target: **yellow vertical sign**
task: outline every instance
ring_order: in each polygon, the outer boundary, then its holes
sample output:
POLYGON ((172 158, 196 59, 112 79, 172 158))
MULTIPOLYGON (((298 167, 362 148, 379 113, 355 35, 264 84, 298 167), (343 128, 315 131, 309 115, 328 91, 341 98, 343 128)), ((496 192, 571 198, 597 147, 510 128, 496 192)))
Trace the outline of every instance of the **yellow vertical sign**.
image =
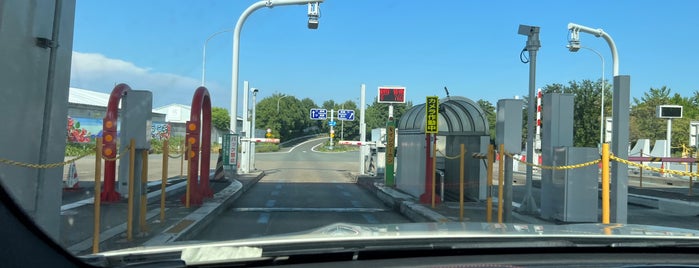
POLYGON ((438 133, 438 122, 439 100, 437 96, 426 96, 426 104, 425 106, 426 110, 425 112, 426 116, 425 133, 429 133, 436 134, 438 133))

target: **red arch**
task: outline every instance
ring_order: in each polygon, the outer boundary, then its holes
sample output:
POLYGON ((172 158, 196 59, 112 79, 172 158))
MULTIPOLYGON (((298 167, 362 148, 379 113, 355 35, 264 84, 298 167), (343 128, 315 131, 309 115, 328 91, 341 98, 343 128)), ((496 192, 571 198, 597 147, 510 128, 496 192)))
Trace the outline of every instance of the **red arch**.
MULTIPOLYGON (((109 99, 106 114, 103 120, 103 124, 102 137, 109 133, 115 139, 111 142, 103 141, 103 146, 114 146, 113 155, 109 158, 114 158, 117 154, 117 150, 115 146, 116 142, 116 132, 118 117, 118 106, 123 96, 132 89, 127 85, 122 83, 115 86, 112 91, 109 99), (111 122, 111 129, 106 127, 107 122, 111 122)), ((110 202, 114 202, 119 201, 120 196, 115 189, 115 180, 116 160, 105 160, 104 171, 104 191, 100 194, 101 201, 110 202)))
MULTIPOLYGON (((194 155, 189 163, 189 173, 192 179, 190 182, 190 189, 191 193, 190 200, 190 204, 201 205, 204 197, 213 197, 213 193, 209 186, 209 181, 211 134, 211 100, 207 88, 202 86, 196 89, 192 102, 190 116, 190 120, 186 123, 187 133, 186 139, 188 143, 191 137, 195 139, 192 148, 194 155), (190 124, 194 124, 195 130, 190 130, 190 124), (201 144, 201 150, 198 149, 201 144)), ((185 202, 185 197, 181 200, 185 202)))

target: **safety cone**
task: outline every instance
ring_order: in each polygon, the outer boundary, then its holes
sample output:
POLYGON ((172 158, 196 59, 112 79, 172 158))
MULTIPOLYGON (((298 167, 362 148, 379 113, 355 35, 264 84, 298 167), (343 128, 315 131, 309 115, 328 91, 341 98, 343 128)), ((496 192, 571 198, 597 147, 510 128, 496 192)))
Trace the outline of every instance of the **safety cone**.
POLYGON ((662 175, 664 175, 664 164, 665 163, 661 162, 661 165, 660 170, 661 168, 660 173, 662 175))
POLYGON ((219 153, 219 155, 217 161, 216 168, 213 181, 214 180, 223 180, 224 178, 224 170, 222 153, 219 153))
POLYGON ((66 179, 64 183, 64 190, 78 190, 79 188, 79 180, 76 166, 74 162, 70 164, 68 172, 66 179))

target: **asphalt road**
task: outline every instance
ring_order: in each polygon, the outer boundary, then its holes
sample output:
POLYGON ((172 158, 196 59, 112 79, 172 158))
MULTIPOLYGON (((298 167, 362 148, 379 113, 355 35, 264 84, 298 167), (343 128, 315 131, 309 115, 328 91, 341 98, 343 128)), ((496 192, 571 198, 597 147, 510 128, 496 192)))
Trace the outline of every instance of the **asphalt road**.
POLYGON ((227 211, 207 226, 206 230, 192 240, 226 240, 256 237, 304 231, 338 222, 366 224, 395 223, 409 222, 409 220, 385 206, 377 198, 355 184, 349 175, 349 171, 355 171, 357 167, 358 152, 332 153, 313 152, 312 147, 321 143, 320 139, 304 143, 289 151, 276 153, 258 153, 256 169, 264 169, 267 175, 256 184, 227 211))

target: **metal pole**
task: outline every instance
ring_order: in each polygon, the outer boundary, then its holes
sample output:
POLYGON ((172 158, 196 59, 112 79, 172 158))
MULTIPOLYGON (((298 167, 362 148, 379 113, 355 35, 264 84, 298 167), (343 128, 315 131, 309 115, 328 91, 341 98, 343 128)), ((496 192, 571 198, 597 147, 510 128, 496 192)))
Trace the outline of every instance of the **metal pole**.
POLYGON ((231 96, 231 129, 232 133, 236 133, 237 127, 236 125, 237 121, 237 100, 239 76, 239 49, 240 35, 244 22, 251 13, 261 8, 266 7, 271 8, 275 6, 314 3, 321 3, 325 0, 263 0, 254 3, 250 6, 242 13, 237 22, 234 30, 232 54, 232 73, 231 96))
POLYGON ((498 223, 503 223, 503 218, 504 202, 503 198, 504 190, 504 161, 505 163, 504 154, 504 144, 500 144, 498 154, 499 154, 498 181, 498 223))
POLYGON ((164 224, 165 220, 165 213, 166 191, 166 187, 168 174, 169 148, 169 140, 165 139, 163 142, 163 155, 161 183, 161 187, 160 220, 161 224, 164 224))
MULTIPOLYGON (((536 90, 535 86, 536 78, 536 64, 537 52, 540 47, 539 33, 540 27, 531 27, 531 31, 527 38, 526 49, 528 51, 530 59, 529 66, 529 95, 528 106, 527 129, 527 163, 534 164, 534 145, 536 109, 536 90)), ((538 210, 537 206, 532 194, 533 169, 531 165, 526 165, 526 193, 521 205, 520 208, 523 212, 533 214, 538 210)))
POLYGON ((240 173, 249 173, 249 163, 250 159, 249 158, 250 138, 249 127, 250 129, 249 121, 248 106, 249 102, 248 98, 249 94, 249 84, 247 80, 243 82, 244 87, 243 104, 243 126, 242 130, 245 139, 242 143, 241 159, 240 168, 240 173))
POLYGON ((667 119, 666 141, 666 146, 665 157, 671 157, 671 137, 672 123, 672 119, 667 119))
MULTIPOLYGON (((639 188, 642 188, 643 186, 643 162, 641 160, 640 164, 641 164, 640 170, 639 181, 639 188)), ((643 151, 641 148, 641 157, 643 157, 643 151)))
POLYGON ((361 84, 360 89, 360 123, 359 127, 360 135, 360 141, 362 145, 360 145, 360 174, 365 174, 366 170, 365 171, 366 153, 367 147, 365 144, 366 138, 365 109, 365 84, 361 84))
MULTIPOLYGON (((459 184, 459 192, 460 214, 460 218, 459 216, 460 221, 463 221, 464 217, 464 168, 465 146, 462 142, 460 145, 460 163, 459 184)), ((444 178, 441 179, 444 180, 444 178)))
POLYGON ((493 175, 493 167, 494 161, 493 157, 494 151, 494 147, 491 143, 488 147, 487 164, 486 168, 487 180, 487 190, 486 195, 487 193, 486 214, 486 222, 492 222, 492 197, 493 175))
MULTIPOLYGON (((333 142, 334 130, 334 126, 332 125, 330 125, 330 144, 329 146, 330 150, 333 150, 333 142)), ((334 120, 334 109, 331 109, 331 114, 330 121, 333 122, 334 120)))
MULTIPOLYGON (((256 98, 257 92, 253 90, 252 95, 252 115, 250 131, 251 138, 254 139, 255 137, 256 121, 256 98)), ((256 143, 251 143, 250 153, 250 157, 249 170, 256 170, 255 165, 255 163, 256 143)))
POLYGON ((613 76, 619 76, 619 63, 617 50, 614 42, 610 35, 609 35, 601 29, 595 29, 577 24, 573 23, 568 23, 568 29, 574 31, 579 31, 584 32, 595 35, 597 37, 602 37, 608 44, 610 48, 612 54, 613 66, 613 76))
POLYGON ((432 208, 435 208, 436 188, 436 158, 436 134, 432 134, 431 137, 432 153, 431 157, 432 157, 431 161, 432 161, 431 171, 432 189, 431 198, 431 202, 432 208))
MULTIPOLYGON (((187 176, 186 189, 185 202, 185 206, 186 208, 190 208, 191 200, 191 184, 192 176, 191 171, 190 173, 188 169, 187 176)), ((187 162, 187 166, 190 167, 191 165, 190 163, 192 160, 191 144, 187 141, 186 151, 187 157, 188 155, 187 162)))
POLYGON ((101 202, 101 185, 102 145, 102 138, 98 137, 96 140, 95 170, 94 187, 94 203, 93 244, 93 249, 92 253, 94 254, 99 252, 100 222, 101 214, 100 210, 101 202))

